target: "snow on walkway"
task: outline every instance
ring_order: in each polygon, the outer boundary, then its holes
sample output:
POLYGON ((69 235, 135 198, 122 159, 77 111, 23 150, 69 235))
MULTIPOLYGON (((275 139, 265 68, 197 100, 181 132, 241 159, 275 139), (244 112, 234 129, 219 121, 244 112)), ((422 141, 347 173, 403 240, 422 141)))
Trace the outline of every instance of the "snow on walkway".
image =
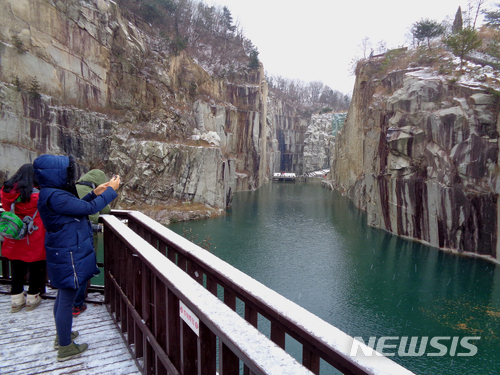
POLYGON ((140 374, 119 332, 105 306, 98 304, 88 303, 88 309, 73 321, 73 330, 79 331, 80 336, 74 341, 77 343, 88 343, 89 349, 79 357, 74 359, 63 362, 56 362, 57 351, 53 349, 55 330, 53 315, 54 299, 44 299, 39 307, 28 313, 24 308, 18 313, 10 313, 10 295, 0 294, 0 374, 4 375, 9 374, 49 374, 53 375, 62 374, 109 374, 113 375, 140 374))

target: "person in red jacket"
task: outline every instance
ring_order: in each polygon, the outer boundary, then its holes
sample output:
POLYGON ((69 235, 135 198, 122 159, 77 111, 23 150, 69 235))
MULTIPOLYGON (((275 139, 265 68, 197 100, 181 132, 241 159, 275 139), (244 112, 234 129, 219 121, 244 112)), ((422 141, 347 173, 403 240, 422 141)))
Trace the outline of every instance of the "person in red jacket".
POLYGON ((10 211, 12 203, 16 202, 14 211, 21 219, 28 215, 34 218, 34 225, 39 228, 27 235, 24 239, 18 240, 5 238, 1 247, 1 254, 11 261, 12 280, 11 293, 11 313, 19 312, 25 305, 27 311, 33 310, 41 304, 41 295, 45 293, 46 269, 46 258, 44 242, 45 236, 45 229, 40 215, 36 213, 39 194, 33 166, 25 163, 14 175, 13 177, 5 182, 0 192, 1 205, 5 211, 10 211), (26 275, 29 270, 28 293, 25 297, 24 288, 26 275))

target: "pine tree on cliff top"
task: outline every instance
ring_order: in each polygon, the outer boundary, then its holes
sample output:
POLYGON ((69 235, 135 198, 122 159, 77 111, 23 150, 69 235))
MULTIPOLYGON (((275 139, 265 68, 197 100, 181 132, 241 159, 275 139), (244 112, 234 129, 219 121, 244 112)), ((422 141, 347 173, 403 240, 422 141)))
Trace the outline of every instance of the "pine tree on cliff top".
POLYGON ((485 17, 485 25, 496 29, 500 29, 500 9, 500 4, 496 4, 497 8, 499 8, 499 9, 490 11, 483 11, 483 13, 485 17))
POLYGON ((445 40, 446 45, 450 48, 454 55, 458 56, 460 59, 460 71, 462 71, 464 58, 471 52, 479 48, 482 44, 482 39, 480 39, 478 32, 471 27, 467 27, 462 30, 451 35, 445 40))
POLYGON ((444 33, 444 27, 436 21, 427 19, 424 19, 419 21, 414 24, 411 31, 414 38, 420 42, 426 40, 428 45, 429 50, 431 49, 430 40, 439 36, 444 33))

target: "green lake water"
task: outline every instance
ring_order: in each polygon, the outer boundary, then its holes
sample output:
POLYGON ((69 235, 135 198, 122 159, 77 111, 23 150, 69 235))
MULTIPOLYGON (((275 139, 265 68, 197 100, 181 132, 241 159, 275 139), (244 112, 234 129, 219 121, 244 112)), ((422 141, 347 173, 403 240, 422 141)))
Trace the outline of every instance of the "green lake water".
MULTIPOLYGON (((336 192, 325 189, 317 183, 271 183, 255 191, 235 193, 232 208, 222 217, 198 221, 171 224, 168 228, 180 234, 189 229, 198 236, 198 243, 210 234, 212 253, 350 335, 362 337, 367 344, 370 336, 418 337, 420 343, 423 337, 450 337, 449 341, 439 341, 446 346, 446 356, 428 356, 439 351, 428 346, 422 356, 400 356, 396 352, 391 358, 417 374, 453 375, 478 374, 500 374, 500 266, 482 259, 451 254, 414 242, 408 241, 367 226, 365 215, 354 207, 351 201, 336 192), (481 337, 470 342, 478 350, 475 356, 457 356, 471 351, 459 345, 454 354, 450 356, 452 337, 481 337)), ((287 341, 287 351, 299 359, 300 354, 293 343, 289 346, 287 341)))

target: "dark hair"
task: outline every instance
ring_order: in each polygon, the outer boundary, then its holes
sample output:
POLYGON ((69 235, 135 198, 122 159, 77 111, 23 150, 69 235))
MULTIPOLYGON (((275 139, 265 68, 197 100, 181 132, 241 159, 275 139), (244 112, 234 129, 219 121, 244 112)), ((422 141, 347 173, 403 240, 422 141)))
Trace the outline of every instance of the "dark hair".
POLYGON ((34 186, 37 185, 34 169, 32 164, 28 163, 21 166, 14 176, 5 182, 3 186, 5 192, 10 192, 12 189, 20 191, 21 202, 29 202, 32 192, 34 186))
POLYGON ((77 165, 74 156, 71 155, 67 158, 69 158, 69 164, 67 168, 67 184, 65 189, 63 189, 72 193, 77 197, 79 197, 77 192, 76 185, 77 165))

